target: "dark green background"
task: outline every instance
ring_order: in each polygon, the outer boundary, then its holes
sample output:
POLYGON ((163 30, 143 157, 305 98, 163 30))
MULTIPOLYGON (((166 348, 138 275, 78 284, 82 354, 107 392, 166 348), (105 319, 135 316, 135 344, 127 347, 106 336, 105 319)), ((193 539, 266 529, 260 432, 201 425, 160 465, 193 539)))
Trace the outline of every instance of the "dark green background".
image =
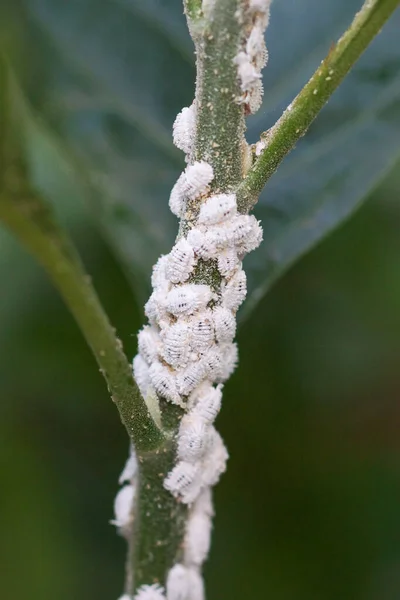
MULTIPOLYGON (((386 114, 379 114, 365 135, 365 119, 352 128, 364 104, 371 115, 371 100, 399 79, 399 49, 383 31, 385 65, 370 52, 357 74, 324 112, 304 143, 267 188, 259 214, 267 228, 265 246, 251 260, 253 290, 269 281, 322 235, 317 223, 306 241, 291 237, 275 255, 272 239, 292 213, 306 219, 318 209, 348 203, 333 216, 325 212, 328 230, 349 211, 391 164, 392 168, 359 213, 306 256, 281 279, 240 327, 240 367, 227 386, 218 425, 231 454, 228 470, 216 490, 216 517, 212 551, 206 569, 208 600, 270 599, 274 600, 398 600, 400 590, 400 176, 394 164, 399 145, 398 97, 390 91, 386 114), (334 140, 340 124, 344 140, 334 140), (359 95, 362 76, 366 87, 359 95), (380 135, 372 137, 378 123, 380 135)), ((37 179, 76 241, 96 287, 130 357, 135 353, 136 333, 144 319, 127 279, 91 221, 92 202, 123 256, 135 255, 127 272, 133 274, 139 296, 145 294, 152 255, 167 248, 177 226, 173 219, 163 222, 169 187, 182 162, 167 141, 174 114, 192 97, 193 75, 189 57, 179 64, 171 39, 188 45, 178 2, 145 2, 141 10, 158 6, 158 31, 153 25, 153 69, 140 69, 144 59, 140 52, 118 55, 120 71, 111 60, 116 45, 107 46, 103 33, 119 29, 104 17, 125 2, 9 2, 7 30, 15 48, 9 51, 28 104, 38 117, 29 140, 37 179), (61 81, 65 92, 74 77, 60 66, 49 75, 57 57, 48 31, 40 38, 38 22, 55 31, 67 57, 86 62, 79 74, 97 82, 94 109, 87 98, 72 96, 58 106, 52 95, 61 81), (110 178, 94 185, 95 200, 85 204, 76 172, 61 168, 42 131, 48 127, 63 145, 71 144, 88 172, 103 172, 110 178), (136 133, 143 107, 165 125, 165 149, 136 133), (103 105, 101 69, 113 78, 113 93, 127 102, 103 105), (66 13, 90 6, 96 8, 72 35, 66 13), (169 39, 170 55, 161 44, 170 23, 177 28, 169 39), (146 87, 147 95, 136 94, 135 77, 146 87), (106 133, 125 170, 104 143, 106 133), (91 39, 92 56, 76 42, 91 39), (110 181, 120 184, 114 197, 110 181), (28 44, 37 39, 50 47, 28 44), (124 80, 124 68, 133 76, 124 80)), ((119 597, 123 578, 124 544, 109 524, 118 476, 127 453, 128 442, 94 361, 77 328, 45 276, 7 232, 0 229, 0 596, 11 600, 107 600, 119 597)), ((277 30, 271 36, 270 83, 275 95, 266 93, 267 104, 256 119, 259 127, 268 126, 285 98, 303 83, 360 2, 327 2, 329 16, 317 8, 306 18, 296 1, 276 0, 277 30), (293 46, 282 44, 282 27, 290 22, 293 46), (317 48, 300 56, 297 72, 292 62, 313 39, 317 48)), ((143 27, 138 7, 131 26, 143 27)))

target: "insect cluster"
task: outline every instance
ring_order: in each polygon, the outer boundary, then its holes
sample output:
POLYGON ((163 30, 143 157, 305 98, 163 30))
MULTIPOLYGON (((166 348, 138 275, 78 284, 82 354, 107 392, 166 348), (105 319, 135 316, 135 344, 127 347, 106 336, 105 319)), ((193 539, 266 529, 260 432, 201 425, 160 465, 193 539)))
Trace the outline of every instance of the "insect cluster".
POLYGON ((271 0, 250 0, 249 6, 246 10, 242 17, 245 22, 250 21, 250 32, 246 39, 245 43, 236 56, 234 60, 237 65, 239 78, 242 94, 240 101, 248 106, 249 112, 253 114, 260 108, 262 102, 263 90, 261 78, 261 71, 266 64, 268 59, 268 53, 265 44, 264 35, 269 19, 269 13, 271 0))

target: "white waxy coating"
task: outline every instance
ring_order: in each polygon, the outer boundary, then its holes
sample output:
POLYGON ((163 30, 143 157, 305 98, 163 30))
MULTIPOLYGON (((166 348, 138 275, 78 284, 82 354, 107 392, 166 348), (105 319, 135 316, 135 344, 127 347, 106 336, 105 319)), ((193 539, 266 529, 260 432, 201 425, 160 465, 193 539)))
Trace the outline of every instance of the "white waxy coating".
POLYGON ((177 317, 184 315, 191 315, 200 310, 206 308, 207 304, 212 300, 213 296, 210 286, 205 285, 189 284, 185 284, 178 287, 174 287, 168 294, 166 300, 166 309, 172 314, 177 317))
POLYGON ((133 372, 134 378, 142 396, 146 399, 151 382, 149 372, 149 367, 143 358, 138 354, 133 358, 133 372))
POLYGON ((213 309, 213 315, 216 339, 220 343, 232 342, 235 336, 236 332, 236 320, 231 310, 228 309, 222 306, 218 306, 213 309))
POLYGON ((192 464, 186 461, 179 461, 170 472, 164 482, 164 487, 168 490, 175 496, 182 495, 194 488, 197 488, 197 484, 201 482, 199 481, 200 475, 200 469, 198 464, 192 464))
POLYGON ((242 51, 237 54, 234 60, 238 67, 238 74, 240 81, 242 91, 251 91, 252 87, 253 87, 255 82, 261 78, 261 74, 252 63, 249 55, 242 51))
POLYGON ((189 401, 191 407, 191 414, 200 416, 203 419, 210 424, 212 424, 220 411, 222 399, 222 393, 221 384, 215 388, 212 386, 208 388, 204 387, 201 393, 196 397, 194 392, 194 400, 191 394, 189 401), (196 404, 192 407, 193 400, 196 404))
POLYGON ((190 587, 191 593, 190 591, 190 596, 189 600, 205 600, 205 596, 203 579, 201 575, 197 569, 191 568, 189 569, 190 587))
POLYGON ((206 310, 195 316, 190 319, 189 324, 191 335, 190 342, 191 350, 197 354, 205 352, 211 345, 214 341, 214 329, 213 314, 210 309, 206 309, 206 310))
POLYGON ((233 248, 228 248, 221 251, 218 255, 218 269, 220 273, 223 277, 228 277, 232 276, 235 271, 238 267, 240 263, 236 250, 233 248))
POLYGON ((132 520, 132 515, 133 503, 135 492, 135 487, 132 485, 124 485, 118 492, 115 499, 114 504, 114 512, 115 518, 112 522, 116 527, 120 528, 124 528, 129 527, 132 520))
POLYGON ((205 513, 201 513, 198 511, 191 511, 187 524, 185 537, 184 541, 185 559, 188 563, 193 564, 200 567, 206 559, 208 555, 210 547, 212 522, 210 516, 205 513))
POLYGON ((168 261, 168 255, 162 255, 154 266, 152 270, 151 283, 153 288, 155 289, 157 288, 164 291, 168 291, 171 285, 166 276, 166 265, 168 261))
POLYGON ((156 360, 160 351, 161 347, 159 334, 155 328, 151 326, 144 326, 144 328, 139 332, 138 337, 138 346, 139 352, 142 357, 149 365, 155 360, 156 360))
POLYGON ((226 469, 226 463, 229 457, 227 450, 221 437, 217 431, 212 427, 212 446, 210 451, 207 455, 206 459, 203 464, 201 474, 203 486, 214 486, 218 482, 221 475, 226 469))
POLYGON ((235 215, 237 211, 236 198, 234 194, 219 194, 212 196, 201 206, 198 219, 198 223, 202 225, 213 225, 226 220, 235 215))
POLYGON ((137 472, 138 466, 137 457, 132 447, 130 450, 130 454, 126 462, 123 470, 118 480, 119 484, 123 484, 123 483, 132 481, 135 476, 137 472))
POLYGON ((189 361, 190 348, 189 344, 191 332, 187 322, 178 322, 168 327, 162 335, 163 348, 162 353, 163 358, 168 364, 177 369, 185 367, 189 361))
POLYGON ((154 388, 158 395, 175 404, 179 405, 183 404, 176 387, 176 379, 170 370, 159 362, 155 361, 150 367, 149 372, 149 377, 154 388))
POLYGON ((164 588, 157 584, 153 584, 151 585, 144 585, 139 588, 134 596, 134 600, 166 600, 164 592, 164 588))
POLYGON ((180 149, 188 155, 192 152, 195 134, 196 118, 196 112, 194 104, 189 107, 184 107, 180 113, 177 116, 173 125, 173 141, 176 147, 180 149))
POLYGON ((247 291, 246 282, 246 276, 244 271, 240 270, 227 282, 222 291, 222 295, 223 305, 227 308, 233 311, 236 311, 242 303, 246 296, 247 291))
POLYGON ((181 371, 177 374, 177 379, 176 383, 179 393, 183 396, 187 396, 204 380, 206 375, 206 371, 205 366, 202 361, 196 361, 189 365, 185 370, 181 371))
POLYGON ((217 248, 213 241, 212 236, 211 236, 197 228, 193 228, 188 232, 187 239, 188 243, 192 246, 196 256, 199 258, 207 259, 215 257, 217 254, 217 248))
POLYGON ((183 238, 177 242, 168 256, 166 263, 165 270, 166 278, 173 283, 181 283, 187 280, 193 270, 195 263, 194 251, 192 247, 185 238, 183 238))
POLYGON ((224 381, 228 380, 235 370, 237 366, 238 362, 238 348, 236 343, 227 343, 220 346, 223 358, 222 363, 222 371, 220 377, 220 381, 224 382, 224 381))
POLYGON ((166 586, 167 594, 167 600, 189 600, 190 596, 190 584, 191 584, 189 571, 187 567, 181 564, 175 564, 168 573, 166 586))
POLYGON ((207 422, 199 416, 192 413, 187 414, 182 418, 179 431, 177 453, 179 459, 192 463, 195 463, 201 459, 206 453, 209 443, 209 428, 207 422))

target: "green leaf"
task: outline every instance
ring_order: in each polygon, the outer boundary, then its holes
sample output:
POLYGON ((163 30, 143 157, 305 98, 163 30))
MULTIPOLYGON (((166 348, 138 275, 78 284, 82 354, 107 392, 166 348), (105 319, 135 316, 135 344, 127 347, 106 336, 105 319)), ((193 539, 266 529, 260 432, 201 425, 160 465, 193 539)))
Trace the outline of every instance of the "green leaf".
MULTIPOLYGON (((194 89, 194 74, 192 48, 179 0, 117 0, 111 3, 104 0, 4 0, 0 9, 0 32, 22 88, 43 131, 51 132, 79 172, 80 181, 88 196, 95 215, 123 262, 141 302, 148 293, 150 267, 161 252, 167 252, 177 231, 177 223, 168 210, 169 191, 183 165, 183 156, 172 146, 171 127, 178 110, 191 102, 194 89)), ((400 149, 400 48, 397 42, 400 14, 396 13, 319 117, 307 136, 287 159, 268 185, 256 210, 265 228, 265 240, 261 248, 247 259, 251 296, 247 305, 247 314, 276 279, 303 254, 351 214, 396 160, 400 149)), ((360 0, 304 0, 300 3, 292 0, 274 2, 267 38, 270 60, 265 76, 265 102, 259 113, 249 121, 249 141, 255 141, 261 131, 273 123, 327 53, 330 46, 347 27, 361 4, 360 0)))

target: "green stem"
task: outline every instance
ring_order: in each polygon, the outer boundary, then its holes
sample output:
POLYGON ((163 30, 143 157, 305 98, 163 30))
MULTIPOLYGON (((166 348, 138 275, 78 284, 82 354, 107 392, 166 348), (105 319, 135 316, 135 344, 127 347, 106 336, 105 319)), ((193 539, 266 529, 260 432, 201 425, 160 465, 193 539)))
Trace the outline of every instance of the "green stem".
POLYGON ((122 420, 135 447, 140 451, 146 451, 159 446, 164 437, 154 423, 134 381, 131 368, 123 351, 122 345, 108 319, 102 307, 88 275, 85 272, 76 251, 67 237, 54 221, 49 210, 42 200, 25 185, 20 170, 9 167, 3 180, 0 195, 0 219, 30 251, 45 269, 79 325, 97 361, 108 386, 111 396, 119 411, 122 420))
POLYGON ((274 126, 261 137, 265 139, 266 146, 239 187, 237 193, 239 209, 244 213, 249 211, 256 204, 259 195, 267 181, 271 177, 287 154, 292 150, 296 143, 306 132, 310 125, 351 68, 381 29, 384 24, 400 4, 400 0, 366 0, 349 28, 340 39, 331 49, 325 59, 306 85, 289 106, 274 126))

